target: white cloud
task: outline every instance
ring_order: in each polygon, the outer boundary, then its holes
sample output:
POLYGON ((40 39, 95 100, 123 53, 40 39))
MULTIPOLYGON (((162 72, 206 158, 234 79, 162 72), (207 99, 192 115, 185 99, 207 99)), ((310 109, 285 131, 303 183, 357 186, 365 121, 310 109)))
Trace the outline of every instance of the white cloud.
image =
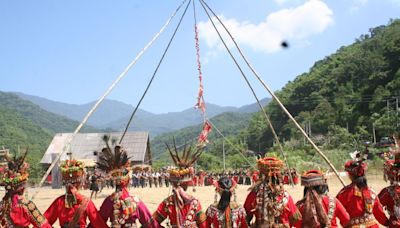
POLYGON ((352 3, 352 5, 350 9, 352 12, 356 12, 358 11, 368 3, 368 0, 353 0, 352 3))
POLYGON ((294 3, 296 4, 301 2, 302 1, 304 0, 273 0, 276 4, 281 5, 286 4, 284 3, 289 3, 293 4, 294 3))
POLYGON ((280 5, 290 0, 275 0, 273 1, 280 5))
MULTIPOLYGON (((237 42, 250 47, 256 51, 273 52, 280 50, 280 45, 283 40, 295 41, 297 42, 306 41, 308 37, 325 31, 327 27, 334 23, 332 10, 321 0, 310 0, 295 8, 284 9, 274 12, 267 16, 265 20, 257 24, 246 21, 241 22, 233 18, 227 20, 223 15, 219 16, 234 37, 237 42)), ((199 23, 200 38, 204 39, 209 47, 217 47, 221 45, 218 37, 210 21, 199 23)), ((222 26, 218 25, 219 31, 223 31, 222 26)))

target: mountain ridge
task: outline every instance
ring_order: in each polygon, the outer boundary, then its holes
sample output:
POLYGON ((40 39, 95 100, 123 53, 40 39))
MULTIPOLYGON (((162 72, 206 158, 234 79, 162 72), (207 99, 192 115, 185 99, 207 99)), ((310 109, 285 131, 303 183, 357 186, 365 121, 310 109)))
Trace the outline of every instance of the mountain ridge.
MULTIPOLYGON (((181 111, 156 114, 149 112, 139 108, 128 130, 139 131, 149 131, 152 138, 160 134, 176 130, 198 124, 202 122, 202 118, 198 111, 194 108, 188 108, 181 111)), ((106 99, 99 107, 88 121, 88 124, 100 129, 120 131, 124 130, 134 108, 133 106, 116 100, 106 99)), ((16 95, 22 98, 38 105, 45 110, 80 122, 86 114, 95 103, 94 101, 80 105, 74 104, 70 104, 51 100, 37 96, 29 95, 15 91, 16 95)), ((207 116, 210 118, 226 112, 252 113, 258 110, 258 104, 254 103, 238 107, 228 106, 223 106, 207 103, 207 116)), ((264 98, 259 102, 264 106, 272 99, 264 98)))

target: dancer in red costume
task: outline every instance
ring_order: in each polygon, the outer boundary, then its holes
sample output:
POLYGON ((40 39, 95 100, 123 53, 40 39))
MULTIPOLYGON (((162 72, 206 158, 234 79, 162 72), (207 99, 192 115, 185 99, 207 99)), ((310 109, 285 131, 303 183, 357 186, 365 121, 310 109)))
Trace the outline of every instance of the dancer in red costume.
POLYGON ((75 160, 66 160, 60 166, 63 182, 66 188, 66 194, 59 197, 54 201, 46 211, 44 215, 46 217, 50 224, 54 224, 58 218, 59 223, 62 228, 76 227, 85 228, 87 223, 86 224, 87 217, 96 228, 101 228, 108 227, 100 215, 92 201, 78 192, 84 180, 84 166, 82 162, 75 160))
POLYGON ((103 202, 100 208, 100 213, 105 222, 110 219, 112 227, 126 228, 129 227, 136 227, 136 219, 141 223, 142 227, 149 227, 154 228, 161 227, 155 222, 150 222, 151 218, 151 214, 145 204, 135 196, 131 196, 128 191, 127 187, 130 181, 130 177, 129 175, 131 167, 126 151, 119 145, 110 145, 110 141, 109 136, 105 135, 103 138, 106 144, 100 153, 99 160, 97 163, 97 168, 108 174, 115 184, 115 192, 106 198, 103 202))
POLYGON ((386 175, 390 182, 390 186, 389 186, 381 190, 381 192, 377 195, 383 207, 385 208, 389 215, 389 227, 400 227, 400 149, 395 152, 395 160, 389 160, 385 163, 387 167, 385 171, 386 175))
POLYGON ((255 215, 255 222, 252 226, 259 227, 290 227, 292 226, 301 219, 301 215, 288 192, 284 190, 283 185, 282 170, 284 165, 282 161, 274 157, 265 157, 257 161, 257 165, 261 175, 257 183, 251 187, 251 191, 247 197, 244 205, 247 215, 247 219, 248 225, 255 215))
POLYGON ((302 220, 294 225, 299 228, 302 227, 313 227, 317 228, 322 227, 329 227, 333 228, 338 227, 337 224, 336 218, 339 218, 342 227, 346 227, 350 219, 349 215, 341 203, 335 198, 328 195, 328 186, 326 180, 326 178, 323 173, 317 170, 310 170, 301 176, 301 183, 304 187, 304 198, 296 203, 296 205, 299 209, 302 215, 302 220))
POLYGON ((6 167, 2 167, 0 171, 0 186, 4 186, 5 190, 5 195, 0 203, 0 227, 28 227, 31 225, 36 228, 36 227, 51 228, 51 226, 43 215, 39 211, 34 203, 23 196, 25 189, 25 185, 29 176, 28 170, 30 166, 25 161, 26 155, 26 151, 21 157, 15 156, 11 159, 7 154, 6 157, 8 164, 6 167))
POLYGON ((246 214, 244 208, 239 206, 236 202, 236 197, 234 192, 236 187, 236 182, 230 178, 226 177, 222 177, 217 181, 213 184, 216 188, 216 195, 214 204, 210 205, 206 211, 207 217, 207 221, 208 227, 215 228, 223 227, 236 228, 247 228, 246 218, 246 214), (221 200, 217 201, 217 195, 220 195, 220 199, 221 200), (231 199, 233 194, 235 199, 231 200, 231 199))
POLYGON ((198 227, 203 228, 207 227, 206 216, 202 210, 200 202, 192 196, 186 193, 188 186, 188 184, 192 179, 195 172, 192 166, 202 153, 203 148, 198 146, 195 148, 185 146, 181 155, 180 156, 174 140, 174 152, 167 146, 173 161, 178 168, 169 170, 170 180, 173 186, 173 194, 165 199, 158 207, 152 218, 160 224, 166 219, 169 218, 169 222, 172 227, 187 228, 196 228, 198 227), (195 149, 195 151, 191 150, 195 149))
POLYGON ((377 228, 379 227, 378 222, 385 226, 389 226, 389 221, 383 211, 381 203, 372 189, 368 187, 365 175, 367 168, 367 164, 364 162, 365 156, 358 152, 352 154, 353 159, 345 163, 345 168, 352 182, 352 183, 346 186, 338 193, 337 198, 343 205, 351 217, 348 227, 368 227, 377 228))

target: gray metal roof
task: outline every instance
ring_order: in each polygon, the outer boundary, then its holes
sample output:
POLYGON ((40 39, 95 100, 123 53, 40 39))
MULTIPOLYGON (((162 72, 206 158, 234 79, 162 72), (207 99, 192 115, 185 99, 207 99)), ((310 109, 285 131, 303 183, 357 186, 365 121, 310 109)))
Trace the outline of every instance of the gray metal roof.
MULTIPOLYGON (((105 134, 109 134, 112 138, 116 138, 118 141, 122 134, 122 132, 116 132, 112 133, 78 133, 75 137, 71 143, 71 151, 75 159, 91 159, 96 160, 96 157, 93 152, 95 151, 99 151, 106 145, 102 139, 105 134)), ((127 152, 129 156, 131 161, 144 161, 146 153, 149 137, 148 132, 127 132, 122 143, 122 145, 127 152)), ((59 133, 54 136, 52 141, 40 162, 40 163, 45 164, 52 164, 52 154, 58 154, 63 151, 67 141, 72 137, 73 133, 59 133)), ((67 159, 66 151, 61 158, 62 161, 67 159)))

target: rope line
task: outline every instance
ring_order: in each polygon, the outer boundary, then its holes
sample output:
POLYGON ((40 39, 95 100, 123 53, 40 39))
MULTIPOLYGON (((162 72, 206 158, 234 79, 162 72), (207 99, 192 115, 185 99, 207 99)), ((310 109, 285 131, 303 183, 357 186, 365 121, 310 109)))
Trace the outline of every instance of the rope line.
POLYGON ((191 0, 189 0, 189 1, 182 15, 176 28, 175 29, 173 34, 167 45, 166 49, 165 49, 161 58, 146 88, 139 101, 131 115, 129 120, 127 124, 119 142, 120 145, 126 133, 127 132, 132 120, 141 104, 151 85, 157 73, 160 66, 163 61, 165 56, 168 51, 171 44, 178 30, 190 4, 191 0))
MULTIPOLYGON (((228 142, 232 147, 237 150, 242 157, 243 155, 243 157, 249 165, 255 168, 256 168, 254 164, 249 161, 238 147, 234 144, 227 138, 224 135, 215 125, 210 119, 207 119, 207 120, 224 140, 228 142)), ((156 156, 148 160, 146 160, 146 164, 147 163, 156 159, 157 158, 161 157, 164 154, 162 153, 161 153, 156 156)), ((180 145, 178 145, 177 148, 179 148, 183 147, 186 143, 180 145)), ((193 141, 198 137, 195 137, 188 141, 193 141)))
MULTIPOLYGON (((285 153, 279 139, 273 126, 268 115, 263 107, 260 102, 252 86, 247 77, 244 73, 242 69, 235 58, 222 37, 210 15, 207 10, 203 4, 203 1, 201 1, 203 7, 208 17, 211 22, 221 41, 224 45, 229 54, 241 73, 242 76, 246 82, 252 93, 257 102, 258 105, 264 116, 266 121, 270 128, 277 143, 284 158, 284 160, 288 169, 290 170, 290 167, 285 153)), ((289 174, 292 186, 293 186, 291 173, 289 171, 289 174)))
MULTIPOLYGON (((70 150, 71 143, 72 141, 83 126, 98 107, 103 101, 111 92, 114 88, 119 82, 128 72, 136 63, 147 50, 157 39, 165 29, 170 23, 180 9, 187 0, 184 0, 177 8, 162 27, 138 54, 135 58, 124 70, 117 78, 100 98, 92 108, 86 115, 82 121, 75 130, 73 134, 69 137, 67 139, 62 151, 58 155, 47 170, 39 184, 38 189, 42 186, 46 179, 49 174, 61 157, 65 152, 70 150)), ((37 189, 36 191, 32 196, 32 200, 37 195, 38 191, 37 189)))
POLYGON ((240 149, 235 145, 227 138, 222 134, 222 133, 215 125, 212 121, 208 119, 209 122, 213 127, 220 135, 223 139, 227 141, 232 147, 236 149, 239 153, 251 167, 256 168, 256 166, 248 160, 240 149))
MULTIPOLYGON (((204 0, 200 0, 200 2, 205 4, 207 7, 213 14, 216 17, 230 37, 243 59, 246 63, 249 68, 250 68, 254 75, 258 80, 275 100, 283 111, 284 111, 291 120, 313 147, 327 163, 331 168, 344 187, 346 185, 344 181, 340 176, 338 172, 334 166, 329 160, 326 156, 311 139, 303 129, 297 122, 291 114, 282 103, 279 99, 269 87, 262 79, 247 59, 243 53, 235 40, 229 31, 220 19, 214 12, 207 4, 204 0)), ((205 6, 202 3, 203 7, 205 6)))

